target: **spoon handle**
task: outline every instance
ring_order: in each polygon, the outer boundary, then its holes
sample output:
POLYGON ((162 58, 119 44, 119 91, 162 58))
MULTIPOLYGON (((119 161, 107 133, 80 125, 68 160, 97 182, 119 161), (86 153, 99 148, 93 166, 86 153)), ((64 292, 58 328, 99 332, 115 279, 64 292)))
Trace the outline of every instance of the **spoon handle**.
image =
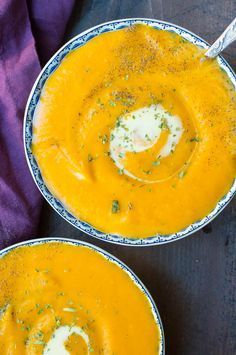
POLYGON ((236 17, 221 35, 212 45, 207 51, 204 55, 210 58, 214 58, 215 57, 221 52, 231 43, 236 40, 236 17))

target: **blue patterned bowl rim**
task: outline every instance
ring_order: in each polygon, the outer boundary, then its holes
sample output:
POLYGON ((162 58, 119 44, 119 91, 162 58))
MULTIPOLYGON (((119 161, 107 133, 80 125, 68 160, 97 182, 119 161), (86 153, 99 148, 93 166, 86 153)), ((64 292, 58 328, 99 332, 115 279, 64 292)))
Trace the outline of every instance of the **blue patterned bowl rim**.
MULTIPOLYGON (((44 182, 39 168, 31 150, 32 138, 32 125, 34 112, 44 85, 46 80, 59 65, 65 56, 73 50, 82 46, 91 39, 103 33, 129 27, 135 24, 140 23, 146 24, 158 30, 165 30, 179 34, 185 39, 204 49, 209 48, 209 44, 200 37, 189 31, 179 26, 164 21, 142 18, 129 18, 116 20, 104 23, 91 28, 74 37, 58 50, 54 56, 49 61, 42 70, 35 82, 30 94, 26 107, 24 119, 24 143, 26 158, 33 178, 40 191, 49 204, 68 222, 78 229, 96 238, 112 243, 130 246, 147 246, 164 244, 181 239, 191 234, 200 229, 210 222, 218 215, 234 196, 236 189, 236 178, 234 181, 228 193, 219 201, 214 209, 204 218, 190 225, 186 228, 176 233, 165 235, 158 234, 145 238, 130 238, 115 234, 107 234, 100 231, 88 223, 77 218, 70 213, 59 200, 55 198, 49 190, 44 182)), ((236 76, 232 69, 221 55, 217 59, 221 69, 225 71, 233 85, 236 89, 236 76)))
POLYGON ((86 247, 98 253, 104 257, 111 262, 115 264, 125 272, 127 273, 134 283, 144 294, 149 302, 150 307, 155 321, 158 326, 159 326, 160 330, 160 351, 158 355, 165 355, 165 341, 163 325, 161 319, 159 312, 155 303, 152 297, 146 287, 133 271, 124 263, 113 255, 102 249, 89 243, 79 240, 60 237, 49 237, 47 238, 42 238, 29 240, 18 243, 8 247, 0 251, 0 258, 6 255, 12 251, 21 247, 27 246, 29 247, 43 244, 52 243, 60 243, 67 244, 75 246, 81 246, 86 247))

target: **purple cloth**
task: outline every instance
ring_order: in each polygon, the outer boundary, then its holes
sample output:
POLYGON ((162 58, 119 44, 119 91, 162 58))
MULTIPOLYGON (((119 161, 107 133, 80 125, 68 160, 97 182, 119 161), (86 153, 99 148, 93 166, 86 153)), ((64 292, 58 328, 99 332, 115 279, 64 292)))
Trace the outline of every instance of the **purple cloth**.
POLYGON ((0 248, 28 238, 36 236, 42 200, 39 192, 30 174, 24 154, 22 132, 24 111, 28 95, 35 80, 40 71, 40 63, 44 64, 55 51, 61 43, 67 22, 73 7, 74 0, 1 0, 0 5, 0 248))

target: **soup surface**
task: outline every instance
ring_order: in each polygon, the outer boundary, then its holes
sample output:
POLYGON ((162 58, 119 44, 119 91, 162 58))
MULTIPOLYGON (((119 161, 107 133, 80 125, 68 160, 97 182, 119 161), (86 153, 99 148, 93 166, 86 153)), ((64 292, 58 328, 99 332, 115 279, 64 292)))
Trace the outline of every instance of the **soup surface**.
POLYGON ((166 234, 177 232, 207 215, 230 188, 235 178, 235 131, 236 111, 235 90, 216 60, 205 60, 203 50, 185 40, 177 34, 155 29, 145 25, 137 25, 130 28, 103 34, 94 38, 68 55, 46 82, 34 117, 33 140, 33 151, 48 188, 66 207, 73 214, 104 232, 121 234, 128 237, 147 237, 157 233, 166 234))
POLYGON ((153 314, 150 303, 146 296, 125 271, 99 253, 85 246, 75 246, 55 242, 31 247, 21 247, 10 252, 0 259, 0 355, 32 355, 36 354, 51 355, 84 354, 113 355, 160 354, 160 331, 153 314))

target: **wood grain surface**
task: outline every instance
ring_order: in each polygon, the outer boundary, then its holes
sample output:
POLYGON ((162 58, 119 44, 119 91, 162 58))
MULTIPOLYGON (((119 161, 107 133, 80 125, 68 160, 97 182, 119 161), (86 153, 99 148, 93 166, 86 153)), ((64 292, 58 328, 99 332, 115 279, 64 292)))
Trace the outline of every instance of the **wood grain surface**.
MULTIPOLYGON (((159 309, 163 322, 166 340, 166 354, 177 355, 236 355, 236 199, 234 199, 226 209, 207 227, 191 236, 179 241, 158 247, 139 248, 118 246, 99 241, 82 233, 71 226, 52 210, 45 201, 42 213, 40 227, 40 236, 61 236, 83 240, 99 246, 115 255, 127 264, 140 277, 151 293, 159 309)), ((201 36, 209 42, 213 42, 236 15, 236 0, 179 0, 77 0, 68 30, 67 39, 90 27, 109 20, 131 17, 145 17, 165 20, 183 26, 201 36)), ((233 44, 224 52, 224 56, 236 71, 236 44, 233 44)), ((129 300, 127 296, 127 305, 129 300)))

